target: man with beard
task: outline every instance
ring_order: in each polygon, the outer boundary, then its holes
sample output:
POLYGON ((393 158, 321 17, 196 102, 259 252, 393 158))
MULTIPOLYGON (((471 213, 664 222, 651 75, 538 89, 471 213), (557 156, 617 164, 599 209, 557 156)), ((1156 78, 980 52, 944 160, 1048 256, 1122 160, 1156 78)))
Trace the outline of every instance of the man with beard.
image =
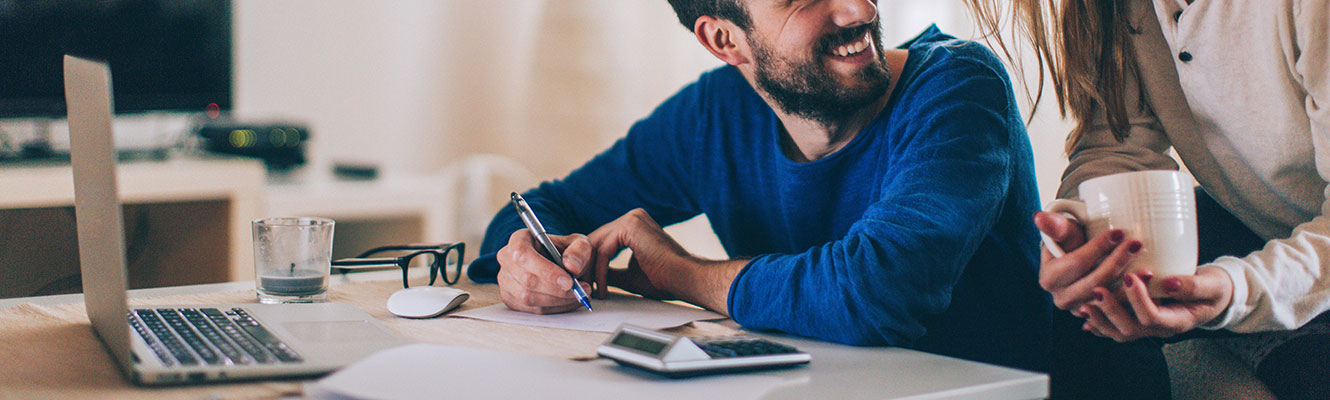
POLYGON ((670 0, 681 21, 705 48, 728 65, 705 73, 631 128, 627 136, 564 179, 542 184, 524 195, 563 254, 563 264, 579 278, 576 283, 556 265, 545 260, 512 207, 506 207, 494 219, 469 274, 474 281, 499 283, 502 301, 514 310, 536 313, 568 312, 582 307, 569 289, 577 283, 603 297, 608 284, 651 298, 683 300, 729 316, 748 329, 774 330, 848 344, 903 346, 946 355, 1034 370, 1043 370, 1049 300, 1037 284, 1037 233, 1029 216, 1039 209, 1031 150, 1004 68, 993 54, 976 43, 955 40, 932 27, 896 49, 883 49, 876 0, 670 0), (709 260, 690 255, 660 228, 705 213, 731 259, 709 260), (634 253, 627 269, 608 269, 608 262, 625 247, 634 253))

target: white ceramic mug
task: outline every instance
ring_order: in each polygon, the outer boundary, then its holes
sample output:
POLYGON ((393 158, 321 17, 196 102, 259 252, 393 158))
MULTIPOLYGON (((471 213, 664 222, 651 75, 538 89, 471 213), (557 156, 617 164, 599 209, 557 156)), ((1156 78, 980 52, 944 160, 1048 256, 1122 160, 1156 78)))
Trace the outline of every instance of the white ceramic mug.
MULTIPOLYGON (((1087 180, 1079 185, 1080 200, 1057 199, 1045 206, 1045 211, 1061 213, 1076 220, 1085 228, 1087 241, 1112 229, 1124 230, 1127 238, 1140 241, 1144 245, 1128 266, 1130 272, 1149 271, 1156 277, 1148 284, 1151 297, 1165 297, 1160 286, 1163 277, 1195 274, 1197 258, 1197 235, 1194 190, 1192 181, 1177 171, 1139 171, 1116 174, 1087 180)), ((1041 233, 1045 247, 1057 258, 1065 253, 1048 235, 1041 233)))

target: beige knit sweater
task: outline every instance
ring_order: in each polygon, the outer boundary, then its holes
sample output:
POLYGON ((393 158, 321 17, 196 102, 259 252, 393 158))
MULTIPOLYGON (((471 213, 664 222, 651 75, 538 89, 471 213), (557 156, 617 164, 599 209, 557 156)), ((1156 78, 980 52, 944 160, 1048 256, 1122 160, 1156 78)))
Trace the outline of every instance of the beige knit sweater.
POLYGON ((1133 37, 1143 87, 1129 83, 1130 138, 1119 144, 1102 123, 1074 150, 1060 190, 1060 197, 1076 196, 1075 187, 1086 179, 1128 170, 1178 168, 1168 154, 1171 146, 1201 184, 1212 196, 1268 242, 1265 248, 1244 257, 1225 257, 1213 262, 1234 278, 1234 299, 1225 313, 1205 327, 1245 332, 1296 328, 1330 308, 1330 212, 1326 182, 1330 180, 1330 0, 1196 0, 1189 6, 1185 0, 1137 0, 1132 3, 1132 22, 1141 32, 1133 37), (1138 111, 1135 91, 1143 90, 1146 104, 1138 111))

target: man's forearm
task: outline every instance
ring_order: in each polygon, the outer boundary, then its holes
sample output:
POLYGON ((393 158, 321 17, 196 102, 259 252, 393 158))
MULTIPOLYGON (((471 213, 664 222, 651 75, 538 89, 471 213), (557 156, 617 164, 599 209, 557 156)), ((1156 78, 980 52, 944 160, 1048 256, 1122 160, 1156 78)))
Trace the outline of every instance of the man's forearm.
POLYGON ((675 295, 680 299, 724 315, 729 316, 728 305, 728 297, 729 289, 738 274, 747 264, 749 260, 730 260, 718 261, 693 259, 681 268, 676 268, 670 279, 667 290, 675 295))

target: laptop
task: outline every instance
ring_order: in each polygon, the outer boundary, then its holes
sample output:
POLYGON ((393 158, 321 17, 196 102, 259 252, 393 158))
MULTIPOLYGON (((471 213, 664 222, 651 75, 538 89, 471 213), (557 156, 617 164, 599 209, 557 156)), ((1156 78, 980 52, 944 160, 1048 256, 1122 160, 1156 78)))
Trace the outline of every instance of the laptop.
POLYGON ((266 305, 254 304, 164 306, 129 309, 121 205, 118 193, 111 120, 112 104, 110 71, 106 63, 70 56, 64 56, 65 91, 68 110, 80 264, 86 309, 95 332, 124 373, 135 384, 154 385, 317 375, 327 373, 381 350, 406 344, 406 340, 386 329, 369 315, 351 305, 334 303, 266 305))

